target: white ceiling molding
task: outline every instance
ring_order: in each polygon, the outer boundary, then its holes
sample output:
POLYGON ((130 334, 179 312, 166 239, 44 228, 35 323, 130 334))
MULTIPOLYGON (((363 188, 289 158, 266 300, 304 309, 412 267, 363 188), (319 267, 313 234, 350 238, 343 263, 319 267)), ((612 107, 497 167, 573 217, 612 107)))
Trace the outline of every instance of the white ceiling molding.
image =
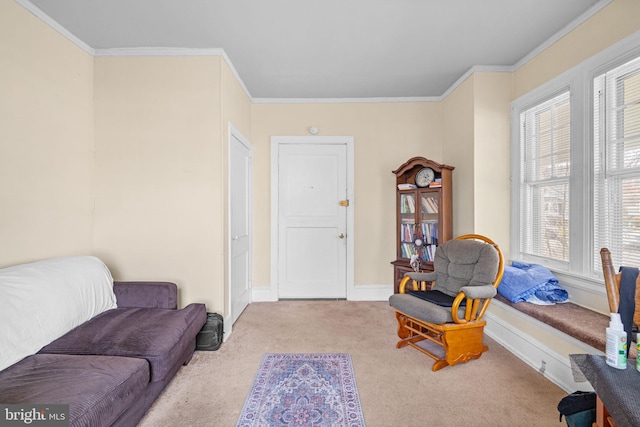
POLYGON ((514 66, 473 66, 446 90, 439 98, 443 100, 468 78, 473 74, 477 72, 508 72, 510 73, 514 71, 514 66))
POLYGON ((29 1, 25 0, 13 0, 18 4, 38 18, 48 25, 60 34, 76 45, 85 52, 93 56, 94 54, 94 49, 66 29, 53 19, 46 14, 44 12, 29 1))
POLYGON ((436 102, 441 100, 440 96, 436 97, 387 97, 365 98, 253 98, 253 102, 257 104, 317 104, 340 103, 384 103, 417 102, 436 102))
POLYGON ((147 47, 131 48, 94 49, 75 36, 39 9, 28 0, 13 0, 86 52, 95 57, 188 56, 221 56, 225 61, 248 97, 255 104, 307 104, 330 103, 383 103, 406 102, 437 102, 443 100, 470 76, 476 72, 514 72, 549 47, 614 1, 612 0, 600 0, 584 13, 544 42, 512 66, 473 66, 455 82, 441 96, 415 97, 352 98, 253 98, 243 81, 223 49, 219 48, 196 49, 192 48, 151 48, 147 47))
POLYGON ((182 56, 224 56, 224 50, 219 48, 209 48, 205 49, 187 48, 165 47, 137 47, 135 48, 121 48, 95 49, 94 56, 99 57, 142 57, 155 56, 159 57, 166 56, 173 56, 177 57, 182 56))
POLYGON ((614 1, 612 0, 600 0, 589 9, 571 22, 533 50, 514 65, 514 71, 517 70, 539 54, 545 50, 592 17, 611 3, 614 1))

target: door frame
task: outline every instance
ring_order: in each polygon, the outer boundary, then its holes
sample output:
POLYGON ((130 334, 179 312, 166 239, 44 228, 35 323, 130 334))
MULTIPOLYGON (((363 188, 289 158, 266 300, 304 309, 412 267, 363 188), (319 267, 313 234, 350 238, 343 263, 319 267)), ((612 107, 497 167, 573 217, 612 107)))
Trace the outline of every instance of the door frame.
MULTIPOLYGON (((254 155, 252 143, 238 130, 230 122, 228 126, 227 157, 227 165, 231 165, 231 144, 234 137, 249 150, 249 156, 251 160, 249 167, 250 168, 248 204, 249 228, 249 275, 248 279, 250 288, 252 288, 253 277, 253 227, 253 157, 254 155)), ((227 263, 226 298, 226 316, 223 323, 224 331, 224 339, 226 340, 232 331, 233 316, 232 293, 232 237, 231 220, 232 222, 231 201, 231 185, 232 173, 228 166, 227 171, 227 231, 226 235, 227 243, 227 263)))
POLYGON ((278 267, 279 263, 279 178, 278 155, 280 145, 289 144, 303 144, 346 145, 346 157, 347 198, 350 204, 347 208, 346 229, 347 234, 346 245, 346 290, 347 300, 354 300, 354 245, 355 241, 354 222, 355 199, 354 194, 354 136, 271 136, 271 251, 271 273, 270 300, 278 301, 279 287, 278 279, 279 275, 278 267))

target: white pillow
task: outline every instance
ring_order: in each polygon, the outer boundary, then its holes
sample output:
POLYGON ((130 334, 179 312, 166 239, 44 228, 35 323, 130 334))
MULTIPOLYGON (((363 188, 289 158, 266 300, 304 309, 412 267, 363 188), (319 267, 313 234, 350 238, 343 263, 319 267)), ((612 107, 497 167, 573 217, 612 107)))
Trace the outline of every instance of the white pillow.
POLYGON ((36 353, 43 347, 89 319, 109 309, 116 308, 116 299, 113 289, 113 278, 105 264, 94 256, 79 256, 51 259, 0 269, 0 370, 7 368, 25 357, 36 353))

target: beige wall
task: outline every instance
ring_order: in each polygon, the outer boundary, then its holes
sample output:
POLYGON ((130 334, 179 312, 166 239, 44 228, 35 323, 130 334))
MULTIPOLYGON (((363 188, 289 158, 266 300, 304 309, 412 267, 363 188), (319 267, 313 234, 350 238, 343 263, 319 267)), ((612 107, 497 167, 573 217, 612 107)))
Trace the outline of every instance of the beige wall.
POLYGON ((497 242, 507 257, 509 252, 510 133, 511 73, 489 73, 473 73, 442 101, 445 133, 443 149, 444 162, 457 167, 453 172, 453 236, 471 233, 483 234, 497 242))
POLYGON ((255 150, 254 173, 254 286, 270 286, 270 140, 271 136, 292 135, 308 135, 309 126, 317 126, 321 136, 354 136, 354 168, 355 276, 354 285, 390 285, 393 280, 393 270, 390 262, 395 259, 395 177, 392 172, 408 159, 414 156, 422 156, 441 162, 443 136, 440 104, 436 102, 416 102, 412 103, 353 103, 331 104, 254 104, 253 109, 253 125, 252 140, 255 150))
POLYGON ((640 1, 618 0, 512 74, 476 73, 451 92, 442 102, 313 104, 252 104, 222 57, 93 58, 10 0, 0 0, 0 89, 10 102, 0 104, 0 196, 3 208, 0 212, 1 263, 5 265, 51 256, 95 251, 112 269, 116 278, 129 280, 148 279, 172 280, 180 284, 182 304, 203 300, 212 311, 224 312, 226 265, 228 123, 235 125, 254 144, 254 286, 270 286, 270 137, 274 135, 308 135, 309 126, 318 126, 321 135, 347 135, 355 137, 355 285, 391 284, 395 241, 395 194, 392 170, 416 154, 457 167, 454 172, 454 234, 481 232, 502 241, 508 234, 508 102, 536 87, 611 44, 640 29, 640 1), (498 160, 498 166, 486 169, 486 164, 498 160))
POLYGON ((205 302, 211 311, 223 312, 223 210, 223 173, 225 161, 221 147, 221 57, 179 57, 113 58, 96 58, 95 73, 96 196, 94 239, 95 253, 108 264, 117 280, 159 280, 174 281, 179 285, 181 306, 192 302, 205 302))
POLYGON ((443 163, 455 166, 452 177, 453 183, 453 236, 474 232, 474 200, 476 196, 474 190, 474 123, 474 76, 472 75, 450 93, 442 102, 444 132, 443 137, 443 163))
POLYGON ((475 73, 474 78, 474 168, 473 185, 475 197, 473 206, 474 218, 473 232, 488 236, 498 244, 507 259, 510 252, 510 148, 510 109, 512 82, 511 73, 475 73))
POLYGON ((93 142, 93 58, 11 0, 0 0, 0 243, 0 267, 49 257, 85 254, 91 251, 92 215, 93 142))
POLYGON ((612 3, 564 37, 536 56, 514 73, 514 99, 519 97, 587 59, 618 41, 635 32, 640 30, 640 0, 614 0, 612 3))

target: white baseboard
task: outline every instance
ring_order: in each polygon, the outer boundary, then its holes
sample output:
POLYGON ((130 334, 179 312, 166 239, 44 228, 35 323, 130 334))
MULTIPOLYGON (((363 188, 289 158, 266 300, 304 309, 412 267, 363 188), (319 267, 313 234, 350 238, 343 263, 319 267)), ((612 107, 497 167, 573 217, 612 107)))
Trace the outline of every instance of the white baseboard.
MULTIPOLYGON (((393 285, 363 285, 359 286, 354 286, 347 290, 347 300, 352 301, 386 301, 393 293, 393 285)), ((252 287, 252 302, 271 302, 278 301, 278 296, 277 291, 271 287, 263 287, 252 287)))
POLYGON ((265 286, 257 287, 253 286, 251 290, 252 292, 252 297, 251 302, 273 302, 278 301, 278 296, 277 291, 271 287, 263 287, 265 286))
POLYGON ((231 334, 232 330, 232 319, 230 315, 223 319, 223 344, 228 339, 231 334))
MULTIPOLYGON (((578 390, 594 391, 589 382, 575 382, 568 355, 564 355, 559 353, 551 347, 512 325, 493 313, 488 312, 484 315, 487 322, 484 330, 486 334, 548 379, 568 393, 578 390)), ((493 300, 492 304, 498 304, 503 309, 520 317, 520 320, 533 327, 538 328, 544 333, 550 334, 568 344, 577 348, 577 352, 596 354, 603 354, 602 352, 564 333, 499 302, 493 300)))
POLYGON ((360 286, 355 286, 348 290, 347 295, 347 300, 354 301, 387 301, 394 292, 393 285, 362 285, 360 286))

